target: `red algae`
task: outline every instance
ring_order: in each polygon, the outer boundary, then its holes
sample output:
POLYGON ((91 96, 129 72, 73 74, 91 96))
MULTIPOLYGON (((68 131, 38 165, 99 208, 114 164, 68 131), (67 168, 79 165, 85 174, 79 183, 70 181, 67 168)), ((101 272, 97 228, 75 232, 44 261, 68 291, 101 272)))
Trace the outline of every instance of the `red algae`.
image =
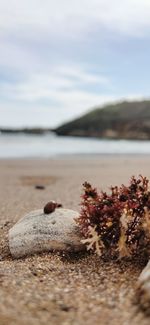
POLYGON ((146 254, 150 255, 150 196, 149 181, 147 178, 140 175, 137 179, 132 175, 129 186, 121 185, 120 187, 116 186, 110 188, 110 195, 102 191, 98 193, 97 189, 92 187, 89 183, 85 182, 83 185, 84 193, 82 197, 80 217, 76 220, 84 237, 85 238, 81 241, 86 244, 88 250, 93 250, 99 255, 109 252, 110 255, 118 255, 119 257, 132 256, 144 250, 146 254))

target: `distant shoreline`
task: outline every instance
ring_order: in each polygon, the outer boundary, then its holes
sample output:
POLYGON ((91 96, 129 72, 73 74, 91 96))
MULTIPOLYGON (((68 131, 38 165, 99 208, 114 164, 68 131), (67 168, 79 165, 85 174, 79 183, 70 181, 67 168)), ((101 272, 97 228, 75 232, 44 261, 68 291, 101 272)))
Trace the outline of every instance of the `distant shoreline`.
POLYGON ((52 134, 59 137, 70 138, 68 137, 77 138, 81 138, 86 139, 84 138, 90 139, 116 141, 122 140, 133 141, 142 141, 140 142, 146 141, 150 141, 150 137, 142 137, 138 134, 134 137, 126 136, 122 137, 104 136, 99 136, 83 134, 84 135, 72 134, 59 134, 52 129, 48 128, 18 128, 14 129, 8 128, 0 128, 0 135, 17 135, 15 134, 21 135, 19 134, 28 135, 41 135, 52 134))
POLYGON ((41 134, 50 133, 54 133, 52 129, 48 128, 12 128, 14 129, 8 128, 0 128, 0 133, 3 134, 21 134, 19 133, 28 134, 41 134))

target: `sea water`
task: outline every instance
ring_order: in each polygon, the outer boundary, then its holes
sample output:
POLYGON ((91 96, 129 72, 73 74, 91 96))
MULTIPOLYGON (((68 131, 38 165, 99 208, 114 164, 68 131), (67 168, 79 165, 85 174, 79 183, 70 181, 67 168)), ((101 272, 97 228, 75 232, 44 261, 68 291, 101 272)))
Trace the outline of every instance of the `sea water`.
POLYGON ((69 137, 57 136, 51 132, 46 134, 39 135, 25 134, 0 134, 0 158, 45 158, 62 156, 71 155, 90 155, 99 154, 103 155, 110 154, 150 154, 150 141, 142 141, 120 140, 109 140, 92 138, 76 137, 69 137))

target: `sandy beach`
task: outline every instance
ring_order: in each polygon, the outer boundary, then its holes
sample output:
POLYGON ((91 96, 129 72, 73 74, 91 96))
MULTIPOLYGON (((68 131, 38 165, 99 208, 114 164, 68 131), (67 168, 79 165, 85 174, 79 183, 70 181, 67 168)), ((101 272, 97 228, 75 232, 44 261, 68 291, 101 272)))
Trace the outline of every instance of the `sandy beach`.
POLYGON ((24 259, 14 260, 10 256, 8 248, 8 231, 22 216, 32 210, 42 208, 51 199, 61 202, 64 207, 80 210, 80 197, 82 190, 82 182, 89 181, 96 187, 107 190, 110 185, 128 184, 129 178, 133 175, 137 176, 141 174, 150 178, 150 156, 110 156, 74 157, 57 159, 33 160, 0 160, 0 178, 1 182, 0 191, 0 325, 19 325, 74 324, 91 324, 148 325, 150 320, 146 314, 136 305, 135 296, 136 281, 144 265, 144 260, 134 261, 106 261, 94 255, 86 253, 81 255, 65 256, 53 253, 29 257, 24 259), (46 189, 41 190, 34 187, 42 184, 46 189))

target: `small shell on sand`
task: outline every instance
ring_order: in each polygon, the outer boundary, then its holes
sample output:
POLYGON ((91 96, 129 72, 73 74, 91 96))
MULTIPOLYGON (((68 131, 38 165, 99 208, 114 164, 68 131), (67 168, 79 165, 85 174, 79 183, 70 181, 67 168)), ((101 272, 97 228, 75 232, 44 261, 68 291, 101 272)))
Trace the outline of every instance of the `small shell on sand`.
POLYGON ((33 211, 26 215, 21 219, 10 229, 9 234, 9 247, 13 258, 18 258, 44 252, 51 251, 77 252, 85 249, 85 246, 81 242, 81 237, 79 229, 76 224, 74 219, 78 217, 78 212, 69 209, 57 208, 53 213, 49 214, 44 214, 43 210, 39 210, 33 211))
POLYGON ((140 297, 140 302, 143 308, 146 309, 150 309, 150 259, 147 265, 143 270, 140 275, 138 281, 138 289, 140 297))

